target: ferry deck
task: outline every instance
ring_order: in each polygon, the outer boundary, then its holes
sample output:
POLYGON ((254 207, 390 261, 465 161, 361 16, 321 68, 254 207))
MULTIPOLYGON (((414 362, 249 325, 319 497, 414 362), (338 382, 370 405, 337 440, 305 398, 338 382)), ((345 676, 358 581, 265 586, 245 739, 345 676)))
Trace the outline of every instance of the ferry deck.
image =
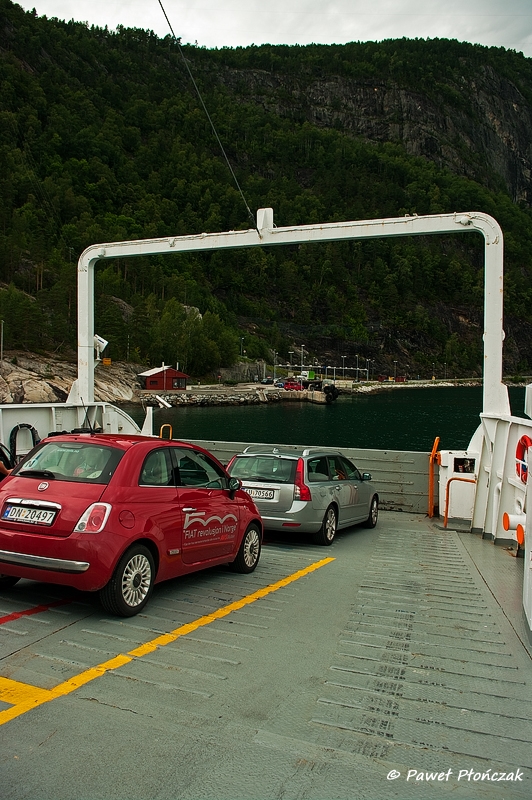
MULTIPOLYGON (((269 209, 258 209, 256 229, 90 246, 78 261, 78 375, 66 404, 4 405, 0 410, 0 430, 16 436, 21 428, 35 432, 38 413, 47 415, 46 431, 70 429, 98 421, 103 431, 139 430, 119 409, 94 401, 94 367, 106 343, 94 333, 94 268, 98 259, 371 238, 475 232, 484 236, 485 290, 483 411, 479 428, 463 457, 475 462, 475 476, 461 481, 476 485, 470 529, 504 546, 497 546, 468 531, 448 528, 403 503, 413 494, 414 477, 404 474, 397 490, 403 511, 385 510, 375 531, 355 527, 340 534, 329 549, 313 546, 296 538, 267 540, 257 571, 242 577, 220 567, 157 586, 145 612, 127 620, 104 616, 93 597, 62 588, 22 581, 0 597, 0 777, 3 800, 267 800, 371 800, 455 798, 528 798, 532 796, 532 661, 528 638, 532 595, 530 561, 525 574, 526 603, 522 601, 523 562, 511 548, 526 527, 529 559, 532 523, 526 520, 527 451, 532 441, 532 388, 525 402, 526 419, 512 417, 502 374, 503 236, 499 225, 491 216, 478 212, 278 228, 269 209)), ((455 453, 441 452, 440 489, 454 480, 455 453)), ((391 459, 387 453, 378 478, 388 485, 391 459)), ((425 474, 408 457, 409 468, 423 483, 425 474)), ((451 518, 468 517, 453 510, 451 518)))
POLYGON ((0 778, 3 800, 153 800, 265 800, 269 798, 323 800, 476 798, 528 798, 532 796, 532 653, 522 612, 523 562, 506 549, 420 514, 384 511, 375 530, 356 527, 340 533, 330 548, 317 547, 294 536, 267 539, 257 571, 243 577, 219 567, 157 586, 144 613, 127 620, 105 616, 93 597, 59 587, 22 581, 0 597, 0 778))

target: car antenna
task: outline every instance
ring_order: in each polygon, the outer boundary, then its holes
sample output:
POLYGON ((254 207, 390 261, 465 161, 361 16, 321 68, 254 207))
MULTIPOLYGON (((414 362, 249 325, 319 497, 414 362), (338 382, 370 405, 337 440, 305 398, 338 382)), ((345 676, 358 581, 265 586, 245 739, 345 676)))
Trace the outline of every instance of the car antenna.
MULTIPOLYGON (((80 401, 85 412, 84 426, 86 422, 87 423, 89 430, 91 434, 95 434, 95 431, 89 417, 88 409, 83 400, 80 396, 80 401)), ((79 431, 87 429, 83 427, 80 429, 76 429, 76 432, 81 432, 79 431)))

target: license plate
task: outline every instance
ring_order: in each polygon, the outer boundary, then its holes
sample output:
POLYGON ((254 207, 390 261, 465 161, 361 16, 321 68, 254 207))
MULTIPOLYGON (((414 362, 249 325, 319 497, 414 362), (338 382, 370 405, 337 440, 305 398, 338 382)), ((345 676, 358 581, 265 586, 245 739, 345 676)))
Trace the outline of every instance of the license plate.
POLYGON ((274 499, 274 489, 261 489, 250 487, 244 487, 251 497, 255 499, 274 499))
POLYGON ((55 518, 57 512, 55 510, 41 509, 24 506, 7 505, 2 515, 2 519, 10 521, 18 521, 35 524, 46 525, 51 525, 55 518))

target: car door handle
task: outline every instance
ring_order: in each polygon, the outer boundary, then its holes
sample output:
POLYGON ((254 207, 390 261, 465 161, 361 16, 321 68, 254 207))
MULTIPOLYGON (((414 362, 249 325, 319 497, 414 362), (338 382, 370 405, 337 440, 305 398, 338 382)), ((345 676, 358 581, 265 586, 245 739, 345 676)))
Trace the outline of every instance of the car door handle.
POLYGON ((193 512, 197 511, 197 509, 192 507, 184 507, 182 510, 182 511, 187 512, 193 512))

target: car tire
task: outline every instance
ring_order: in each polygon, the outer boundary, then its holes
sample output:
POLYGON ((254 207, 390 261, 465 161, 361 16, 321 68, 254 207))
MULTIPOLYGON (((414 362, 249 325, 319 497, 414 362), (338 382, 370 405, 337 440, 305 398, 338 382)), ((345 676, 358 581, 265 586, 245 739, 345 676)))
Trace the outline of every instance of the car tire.
POLYGON ((370 506, 370 511, 367 519, 364 524, 365 527, 372 529, 376 526, 378 518, 378 509, 379 511, 378 502, 378 498, 376 494, 372 498, 370 506))
POLYGON ((154 559, 148 548, 142 545, 134 545, 122 555, 109 582, 99 591, 99 599, 105 611, 118 616, 129 617, 136 615, 144 608, 151 594, 155 578, 155 568, 154 559))
POLYGON ((257 524, 252 523, 246 531, 243 538, 236 558, 230 565, 235 572, 244 573, 250 573, 254 571, 259 561, 261 550, 261 531, 257 524))
POLYGON ((0 590, 12 588, 21 578, 13 576, 2 574, 0 574, 0 590))
POLYGON ((326 546, 330 546, 334 540, 337 530, 337 513, 335 507, 331 505, 327 509, 320 529, 314 536, 314 542, 319 545, 326 546))

